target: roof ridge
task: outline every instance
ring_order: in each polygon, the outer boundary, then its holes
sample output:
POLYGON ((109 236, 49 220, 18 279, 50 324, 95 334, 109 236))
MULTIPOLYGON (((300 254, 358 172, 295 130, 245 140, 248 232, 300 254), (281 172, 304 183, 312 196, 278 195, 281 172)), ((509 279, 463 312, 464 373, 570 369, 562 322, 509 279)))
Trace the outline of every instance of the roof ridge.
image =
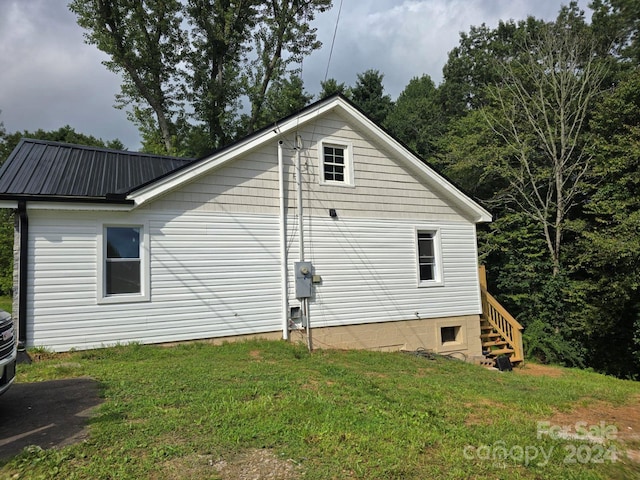
POLYGON ((176 160, 186 162, 190 162, 194 160, 193 158, 164 155, 120 149, 87 145, 75 144, 67 142, 50 140, 37 139, 29 137, 22 137, 19 142, 39 144, 50 146, 57 146, 70 148, 80 150, 87 150, 108 153, 112 153, 132 155, 161 159, 176 160))

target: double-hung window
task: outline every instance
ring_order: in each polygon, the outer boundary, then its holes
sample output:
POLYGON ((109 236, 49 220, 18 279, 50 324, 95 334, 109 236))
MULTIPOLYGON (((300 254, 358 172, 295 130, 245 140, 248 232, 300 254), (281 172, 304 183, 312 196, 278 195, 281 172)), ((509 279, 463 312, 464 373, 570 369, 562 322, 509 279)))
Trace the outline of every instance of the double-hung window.
POLYGON ((435 229, 418 229, 416 232, 417 258, 418 282, 419 286, 442 285, 442 262, 440 252, 440 237, 439 230, 435 229))
POLYGON ((101 265, 100 279, 98 283, 99 293, 99 301, 106 302, 142 301, 148 299, 148 274, 146 270, 147 261, 145 253, 146 249, 146 237, 145 227, 141 225, 116 225, 103 227, 101 246, 101 265))
POLYGON ((334 141, 333 139, 325 139, 319 143, 319 176, 320 184, 344 186, 354 186, 353 175, 352 146, 349 142, 334 141))

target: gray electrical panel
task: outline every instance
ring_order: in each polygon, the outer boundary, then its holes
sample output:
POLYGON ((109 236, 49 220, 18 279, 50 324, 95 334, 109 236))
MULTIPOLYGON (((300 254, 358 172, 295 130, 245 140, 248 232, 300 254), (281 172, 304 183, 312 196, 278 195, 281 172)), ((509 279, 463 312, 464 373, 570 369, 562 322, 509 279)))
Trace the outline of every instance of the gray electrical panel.
POLYGON ((313 268, 311 262, 295 262, 294 266, 295 272, 295 284, 296 298, 308 298, 312 297, 312 290, 313 268))

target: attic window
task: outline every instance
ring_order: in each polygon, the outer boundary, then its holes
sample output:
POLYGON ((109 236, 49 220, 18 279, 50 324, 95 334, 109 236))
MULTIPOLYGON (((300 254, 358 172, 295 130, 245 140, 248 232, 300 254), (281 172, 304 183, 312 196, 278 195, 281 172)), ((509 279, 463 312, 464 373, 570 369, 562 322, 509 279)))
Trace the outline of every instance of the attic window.
POLYGON ((329 138, 319 143, 319 176, 320 184, 331 185, 354 186, 353 177, 352 146, 349 142, 334 141, 329 138))

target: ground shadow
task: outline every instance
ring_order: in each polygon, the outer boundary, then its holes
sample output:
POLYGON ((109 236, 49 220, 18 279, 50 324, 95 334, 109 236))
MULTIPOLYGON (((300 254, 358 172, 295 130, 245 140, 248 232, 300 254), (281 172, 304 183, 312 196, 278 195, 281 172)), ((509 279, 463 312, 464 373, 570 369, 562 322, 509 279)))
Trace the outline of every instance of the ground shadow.
POLYGON ((63 446, 80 441, 88 436, 86 425, 92 409, 104 401, 99 396, 99 383, 89 378, 69 379, 21 384, 14 384, 0 399, 0 460, 5 460, 18 454, 25 446, 36 445, 44 449, 63 446))

